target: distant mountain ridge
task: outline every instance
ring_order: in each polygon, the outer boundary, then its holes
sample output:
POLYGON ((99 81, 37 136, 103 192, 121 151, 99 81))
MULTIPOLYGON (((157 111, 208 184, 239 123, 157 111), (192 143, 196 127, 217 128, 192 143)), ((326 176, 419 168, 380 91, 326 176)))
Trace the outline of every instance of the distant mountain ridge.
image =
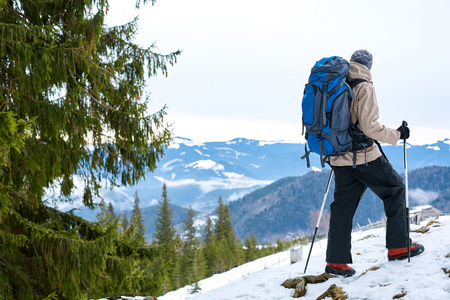
MULTIPOLYGON (((252 191, 267 185, 284 177, 304 175, 311 170, 306 167, 306 161, 300 158, 304 153, 304 144, 291 142, 267 142, 240 138, 225 142, 216 142, 198 143, 182 138, 175 138, 159 163, 156 172, 150 175, 150 179, 137 186, 137 188, 143 188, 155 178, 157 186, 165 182, 168 187, 173 203, 182 206, 191 205, 198 210, 209 210, 216 205, 217 199, 221 196, 226 201, 230 202, 240 198, 252 191)), ((450 138, 432 144, 417 146, 408 144, 408 166, 410 170, 433 165, 450 166, 450 138)), ((403 172, 403 146, 400 144, 396 146, 383 145, 383 149, 390 161, 398 172, 403 172)), ((312 170, 317 170, 321 169, 318 155, 314 154, 311 157, 312 170)))
MULTIPOLYGON (((282 178, 300 176, 312 170, 306 168, 306 162, 300 158, 304 152, 304 144, 300 143, 279 141, 269 142, 239 138, 230 141, 198 143, 185 138, 174 138, 171 144, 165 152, 163 157, 157 164, 157 168, 154 173, 147 174, 145 179, 135 186, 131 187, 122 187, 103 191, 102 195, 106 203, 111 202, 117 210, 126 210, 131 209, 134 199, 134 192, 138 191, 142 208, 156 205, 161 198, 162 184, 166 183, 169 197, 172 204, 184 207, 192 206, 197 211, 210 212, 215 209, 220 195, 225 202, 230 203, 258 189, 266 186, 282 178)), ((432 144, 418 146, 408 145, 408 168, 412 170, 432 165, 450 166, 450 138, 432 144)), ((396 146, 386 145, 383 149, 393 165, 399 172, 403 172, 403 145, 396 146)), ((71 206, 62 204, 60 209, 65 210, 75 207, 81 207, 81 192, 75 191, 74 202, 71 206)), ((313 170, 320 170, 319 157, 313 153, 311 160, 313 170)), ((79 214, 90 219, 95 218, 95 214, 82 208, 79 214)))
MULTIPOLYGON (((322 172, 311 172, 299 177, 289 177, 281 179, 263 188, 253 192, 236 201, 229 203, 229 208, 236 234, 242 238, 253 231, 258 240, 273 242, 278 238, 283 239, 290 233, 296 236, 308 235, 312 233, 317 221, 317 214, 310 213, 319 211, 321 205, 330 172, 327 170, 322 172)), ((414 170, 408 173, 410 196, 410 206, 430 204, 445 212, 450 213, 450 167, 432 166, 414 170)), ((384 217, 383 203, 373 192, 367 190, 360 203, 354 219, 354 224, 366 225, 369 218, 374 222, 384 217)), ((326 203, 325 209, 329 210, 329 205, 333 200, 334 182, 332 182, 326 203)))
MULTIPOLYGON (((198 143, 182 138, 175 138, 158 164, 156 171, 152 174, 148 174, 147 178, 129 191, 130 196, 133 190, 139 190, 142 206, 148 206, 154 204, 156 200, 160 198, 162 183, 166 183, 173 203, 185 207, 192 205, 195 209, 208 211, 214 208, 220 195, 227 202, 238 199, 250 192, 267 185, 281 178, 304 175, 311 170, 306 167, 306 162, 300 158, 304 151, 304 144, 289 142, 267 142, 243 139, 236 139, 226 142, 216 142, 198 143)), ((408 166, 410 170, 432 165, 450 166, 450 138, 429 145, 415 146, 408 146, 408 166)), ((403 146, 384 145, 383 149, 393 165, 400 173, 403 169, 403 146)), ((310 157, 313 169, 321 169, 318 156, 314 154, 310 157)))

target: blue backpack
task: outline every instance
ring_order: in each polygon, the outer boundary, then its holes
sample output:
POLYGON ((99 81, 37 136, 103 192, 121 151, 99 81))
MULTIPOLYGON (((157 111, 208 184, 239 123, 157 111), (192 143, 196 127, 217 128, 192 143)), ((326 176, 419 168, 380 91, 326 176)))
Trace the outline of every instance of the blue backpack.
POLYGON ((350 107, 353 97, 352 88, 361 82, 366 80, 360 79, 348 79, 347 75, 350 65, 348 61, 337 56, 323 58, 318 61, 311 70, 311 72, 308 82, 305 87, 302 102, 302 109, 303 129, 306 129, 305 138, 307 142, 305 145, 305 154, 302 159, 307 158, 307 167, 310 167, 309 153, 313 152, 320 155, 320 159, 322 168, 331 156, 339 156, 347 153, 351 150, 354 154, 353 161, 354 167, 356 167, 356 151, 368 148, 373 145, 373 140, 362 133, 357 127, 358 123, 353 124, 350 115, 350 107))

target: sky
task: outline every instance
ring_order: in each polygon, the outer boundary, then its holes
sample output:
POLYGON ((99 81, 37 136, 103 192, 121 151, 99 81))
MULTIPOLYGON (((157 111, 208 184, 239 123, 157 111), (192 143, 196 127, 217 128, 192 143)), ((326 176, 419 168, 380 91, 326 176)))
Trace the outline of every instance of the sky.
POLYGON ((150 95, 150 113, 168 105, 165 121, 172 125, 173 134, 200 142, 221 141, 243 138, 271 141, 278 140, 303 141, 301 126, 301 98, 312 66, 323 57, 340 56, 349 60, 354 50, 367 49, 374 57, 372 71, 380 112, 380 123, 397 129, 404 119, 408 122, 411 130, 410 144, 430 143, 450 137, 450 98, 448 90, 450 79, 450 44, 448 37, 450 0, 410 0, 406 1, 370 0, 314 0, 230 0, 226 1, 204 0, 157 0, 153 6, 148 4, 136 10, 133 1, 111 0, 106 21, 110 25, 124 24, 139 15, 137 43, 145 48, 156 42, 157 52, 165 54, 178 50, 183 51, 175 66, 169 66, 167 78, 161 74, 147 81, 147 91, 150 95))

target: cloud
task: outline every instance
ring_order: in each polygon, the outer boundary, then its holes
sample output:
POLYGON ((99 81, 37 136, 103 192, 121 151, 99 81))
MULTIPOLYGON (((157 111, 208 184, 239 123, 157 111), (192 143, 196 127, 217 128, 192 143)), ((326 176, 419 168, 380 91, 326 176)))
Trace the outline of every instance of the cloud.
POLYGON ((420 205, 424 205, 429 204, 439 196, 440 195, 436 192, 432 191, 425 191, 419 188, 415 189, 413 189, 409 191, 409 195, 412 201, 413 200, 416 204, 420 205))
POLYGON ((254 186, 262 186, 267 185, 272 183, 274 181, 266 180, 260 180, 247 177, 243 176, 237 176, 226 178, 211 178, 208 180, 198 180, 192 179, 170 180, 159 176, 154 176, 154 178, 161 182, 165 183, 168 188, 175 187, 180 187, 189 185, 193 185, 198 186, 201 190, 203 194, 213 191, 217 189, 237 189, 250 188, 254 186))
POLYGON ((244 191, 233 193, 226 199, 225 198, 226 202, 229 202, 237 200, 244 197, 245 196, 249 193, 247 190, 244 190, 244 191))

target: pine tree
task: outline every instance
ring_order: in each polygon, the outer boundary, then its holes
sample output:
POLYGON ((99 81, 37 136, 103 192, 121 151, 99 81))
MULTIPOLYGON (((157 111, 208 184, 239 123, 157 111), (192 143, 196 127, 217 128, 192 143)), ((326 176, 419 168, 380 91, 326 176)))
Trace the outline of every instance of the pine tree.
POLYGON ((199 282, 195 282, 192 286, 191 290, 190 291, 189 290, 190 294, 194 294, 199 293, 200 290, 201 292, 201 289, 198 283, 199 282))
POLYGON ((103 199, 101 199, 101 201, 99 205, 100 209, 100 211, 96 216, 100 226, 104 229, 108 228, 109 227, 113 225, 116 217, 115 215, 114 208, 111 203, 110 201, 107 207, 103 199))
POLYGON ((220 247, 221 256, 217 263, 221 273, 222 272, 233 267, 237 265, 237 262, 235 258, 235 254, 236 242, 233 227, 231 221, 231 216, 227 205, 223 203, 221 196, 218 202, 218 206, 215 211, 218 217, 215 224, 214 229, 214 234, 220 247))
POLYGON ((172 271, 172 280, 174 289, 178 289, 185 285, 184 282, 186 281, 184 276, 183 275, 182 268, 183 260, 183 256, 176 258, 172 271))
POLYGON ((201 289, 198 283, 200 279, 202 279, 204 275, 204 271, 203 254, 202 256, 200 247, 193 247, 194 254, 193 258, 192 267, 192 272, 190 280, 194 281, 191 285, 191 287, 190 294, 194 294, 199 292, 201 289))
POLYGON ((207 219, 206 225, 204 229, 203 236, 204 249, 203 254, 205 260, 206 268, 206 275, 210 276, 217 273, 215 269, 215 263, 217 255, 215 238, 214 235, 214 227, 212 221, 209 216, 207 219))
POLYGON ((227 271, 227 270, 232 268, 232 258, 233 254, 231 246, 226 238, 221 238, 223 239, 217 240, 217 241, 219 249, 218 248, 219 252, 218 259, 216 259, 216 269, 221 273, 227 271))
POLYGON ((257 245, 258 243, 253 231, 250 238, 248 234, 245 240, 245 248, 246 246, 245 254, 245 258, 247 262, 253 261, 254 260, 258 258, 258 250, 257 245))
POLYGON ((167 194, 167 188, 165 184, 163 184, 163 188, 162 197, 159 203, 158 207, 157 218, 155 222, 155 229, 154 236, 158 245, 163 245, 172 242, 175 238, 176 233, 173 222, 173 211, 170 205, 170 200, 167 194))
POLYGON ((182 223, 182 228, 184 232, 183 236, 184 238, 185 243, 185 247, 187 247, 192 244, 195 240, 198 240, 197 235, 198 230, 197 229, 194 224, 195 212, 192 208, 190 205, 185 219, 182 223))
POLYGON ((182 260, 182 273, 187 282, 185 284, 192 284, 200 280, 204 276, 205 270, 205 262, 203 256, 201 252, 201 244, 199 239, 197 236, 198 231, 194 224, 195 212, 190 206, 185 219, 182 224, 184 241, 184 244, 182 260))
POLYGON ((110 201, 107 209, 108 219, 111 220, 115 220, 116 218, 115 211, 114 213, 114 208, 111 202, 110 201))
POLYGON ((129 228, 130 224, 126 213, 124 213, 122 224, 122 231, 126 231, 129 228))
POLYGON ((169 275, 167 274, 163 277, 162 286, 160 289, 159 294, 165 294, 173 289, 172 283, 169 275))
POLYGON ((212 221, 210 217, 208 217, 206 223, 206 227, 205 225, 204 231, 202 236, 204 244, 207 245, 210 243, 214 233, 214 227, 212 223, 212 221))
MULTIPOLYGON (((195 283, 196 283, 203 278, 204 278, 205 268, 205 264, 202 253, 202 249, 199 244, 196 246, 192 247, 194 253, 193 254, 192 270, 191 281, 195 283)), ((195 290, 198 291, 199 289, 195 290)))
MULTIPOLYGON (((170 205, 170 200, 167 194, 167 188, 165 184, 163 184, 163 190, 161 199, 159 202, 157 214, 157 218, 155 222, 155 231, 154 233, 155 243, 160 246, 168 244, 173 244, 177 237, 173 222, 173 211, 170 205)), ((166 275, 165 275, 162 283, 162 287, 158 290, 158 294, 164 294, 171 290, 173 286, 172 283, 174 277, 173 270, 174 264, 176 263, 175 256, 175 249, 168 249, 168 251, 163 252, 160 257, 153 266, 153 271, 158 272, 162 269, 168 270, 166 275)))
MULTIPOLYGON (((108 28, 105 24, 105 16, 109 8, 107 0, 79 1, 39 0, 0 1, 0 144, 0 294, 6 299, 28 299, 45 298, 50 295, 59 299, 101 298, 107 293, 121 292, 125 289, 149 293, 158 289, 164 272, 137 277, 136 262, 145 259, 151 260, 159 253, 176 247, 170 243, 160 247, 142 247, 128 236, 119 234, 117 219, 105 228, 48 206, 43 197, 49 189, 57 189, 53 203, 69 201, 75 187, 75 180, 79 180, 84 191, 82 201, 86 207, 93 208, 102 188, 136 184, 147 172, 155 170, 156 165, 171 137, 170 127, 164 124, 165 107, 151 115, 147 114, 149 99, 144 93, 145 80, 160 71, 167 75, 167 64, 175 62, 179 51, 166 55, 154 53, 154 46, 143 48, 133 43, 137 30, 137 19, 124 25, 108 28)), ((144 4, 150 0, 137 0, 136 5, 144 4)))
POLYGON ((245 262, 245 253, 241 239, 237 238, 236 239, 234 245, 234 250, 233 248, 234 256, 234 262, 236 266, 238 266, 245 262))
POLYGON ((145 229, 144 222, 142 215, 142 213, 140 207, 140 201, 139 199, 137 190, 136 189, 135 195, 134 206, 132 212, 132 218, 135 223, 136 223, 137 231, 137 235, 142 235, 142 237, 145 233, 145 229))
POLYGON ((100 209, 100 211, 101 212, 97 213, 96 217, 99 222, 102 222, 108 219, 108 210, 105 203, 103 199, 101 199, 101 201, 99 205, 100 209))
POLYGON ((208 268, 209 275, 217 274, 218 273, 223 272, 225 264, 224 253, 224 248, 221 247, 220 243, 214 235, 210 243, 206 248, 205 251, 206 251, 205 255, 208 268))
POLYGON ((233 227, 231 221, 231 217, 229 211, 228 206, 224 204, 221 197, 219 197, 218 206, 215 211, 215 214, 216 212, 218 218, 215 224, 214 229, 214 233, 218 240, 225 239, 230 242, 235 239, 234 238, 234 234, 233 227))
POLYGON ((284 250, 285 248, 285 243, 279 239, 277 239, 277 241, 276 252, 280 252, 284 250))

